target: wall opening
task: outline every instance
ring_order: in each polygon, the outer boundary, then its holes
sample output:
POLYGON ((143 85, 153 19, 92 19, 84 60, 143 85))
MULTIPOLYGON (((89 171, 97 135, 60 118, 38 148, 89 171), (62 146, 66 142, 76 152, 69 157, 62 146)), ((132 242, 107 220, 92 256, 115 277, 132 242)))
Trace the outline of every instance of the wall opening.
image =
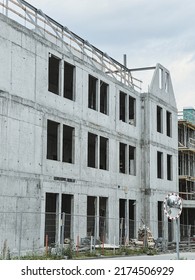
POLYGON ((56 57, 55 56, 50 54, 49 57, 49 71, 48 76, 49 81, 48 86, 48 90, 53 93, 59 95, 59 73, 60 59, 56 57))
POLYGON ((93 196, 88 196, 87 199, 87 236, 95 236, 96 234, 96 213, 97 209, 96 208, 97 198, 93 196))
POLYGON ((107 217, 107 205, 108 199, 105 197, 100 197, 99 200, 99 236, 101 241, 104 242, 102 241, 106 242, 106 238, 108 234, 108 229, 107 222, 108 224, 107 217))
POLYGON ((158 106, 157 107, 157 131, 161 133, 163 132, 163 123, 162 112, 162 108, 158 106))
POLYGON ((163 153, 158 151, 157 152, 157 178, 161 178, 162 180, 163 176, 163 153))
POLYGON ((75 72, 75 67, 72 65, 66 62, 64 62, 64 97, 71 100, 74 100, 74 92, 75 72))
POLYGON ((172 180, 172 155, 167 154, 167 180, 172 180))
POLYGON ((108 115, 108 84, 104 83, 106 82, 100 81, 100 112, 104 114, 108 115))
POLYGON ((97 167, 97 135, 90 133, 88 133, 88 167, 98 168, 97 167))
POLYGON ((134 98, 130 96, 129 97, 129 124, 134 125, 136 124, 135 112, 136 106, 136 102, 135 98, 134 98))
POLYGON ((126 162, 126 155, 127 145, 122 143, 120 143, 119 150, 119 158, 120 162, 119 163, 119 167, 120 173, 126 173, 127 169, 126 162))
POLYGON ((167 131, 166 129, 167 135, 167 136, 171 137, 172 129, 172 125, 171 127, 172 121, 172 115, 168 110, 166 113, 166 125, 167 131))
POLYGON ((129 146, 129 174, 132 175, 136 175, 136 148, 132 146, 129 146))
POLYGON ((126 162, 126 157, 127 145, 122 143, 120 143, 119 152, 119 157, 120 161, 119 165, 120 173, 126 173, 127 169, 126 162))
POLYGON ((68 238, 71 239, 72 235, 72 217, 73 199, 73 195, 66 194, 62 194, 62 202, 61 213, 65 213, 64 233, 64 238, 68 238))
POLYGON ((136 200, 129 200, 129 238, 135 238, 136 234, 136 215, 135 210, 136 200))
POLYGON ((158 214, 157 212, 158 218, 158 237, 163 237, 163 208, 164 210, 163 206, 163 202, 162 201, 158 201, 158 214))
POLYGON ((124 122, 126 122, 126 114, 127 116, 126 111, 126 100, 127 96, 124 92, 120 92, 120 106, 119 111, 120 117, 119 115, 121 121, 122 120, 124 122))
POLYGON ((99 166, 100 164, 99 168, 104 170, 108 170, 109 169, 108 166, 108 139, 104 137, 102 137, 100 136, 100 155, 99 166))
POLYGON ((66 125, 63 125, 63 162, 72 163, 74 163, 74 128, 66 125))
POLYGON ((90 75, 89 74, 88 90, 88 107, 94 110, 97 110, 97 83, 98 79, 90 75))
POLYGON ((60 124, 56 122, 49 120, 47 122, 47 159, 55 160, 59 160, 59 158, 58 153, 59 155, 58 148, 58 142, 59 126, 60 124))
POLYGON ((45 212, 45 237, 47 234, 48 238, 48 243, 50 246, 53 242, 53 245, 56 241, 57 236, 57 229, 56 231, 58 217, 57 212, 57 202, 56 204, 57 198, 57 194, 53 193, 46 193, 46 197, 45 212))
POLYGON ((119 236, 120 244, 124 244, 125 242, 126 234, 125 230, 126 232, 126 217, 127 219, 126 214, 126 200, 124 199, 119 199, 119 236))

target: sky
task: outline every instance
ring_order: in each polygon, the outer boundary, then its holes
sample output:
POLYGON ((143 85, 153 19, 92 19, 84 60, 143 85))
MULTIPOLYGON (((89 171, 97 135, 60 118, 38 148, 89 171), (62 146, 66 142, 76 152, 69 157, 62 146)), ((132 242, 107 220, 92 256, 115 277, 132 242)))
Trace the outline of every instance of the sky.
MULTIPOLYGON (((127 68, 134 68, 154 66, 159 63, 166 67, 170 72, 178 110, 180 111, 185 107, 195 107, 195 33, 194 29, 195 25, 195 0, 95 0, 27 0, 30 4, 40 9, 49 16, 98 48, 123 64, 123 55, 126 54, 127 58, 127 68)), ((143 72, 138 75, 135 71, 133 76, 144 80, 143 72)))

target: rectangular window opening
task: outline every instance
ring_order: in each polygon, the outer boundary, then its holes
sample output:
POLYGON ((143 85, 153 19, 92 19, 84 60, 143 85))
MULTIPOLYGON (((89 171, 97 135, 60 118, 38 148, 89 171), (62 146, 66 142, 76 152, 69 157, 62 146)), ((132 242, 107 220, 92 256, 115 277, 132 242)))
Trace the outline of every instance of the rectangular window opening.
POLYGON ((119 148, 119 161, 120 159, 119 167, 120 173, 126 173, 127 168, 126 167, 126 155, 127 145, 122 143, 120 143, 119 148))
POLYGON ((75 72, 75 66, 72 65, 66 62, 64 62, 64 97, 71 100, 74 100, 74 88, 75 76, 74 78, 75 72))
POLYGON ((74 163, 74 128, 66 125, 63 125, 63 162, 72 163, 74 163))
POLYGON ((135 108, 136 102, 135 98, 134 98, 130 96, 129 97, 129 124, 134 125, 135 125, 136 118, 135 117, 135 108))
POLYGON ((171 113, 167 111, 166 114, 166 124, 167 132, 167 136, 171 137, 172 129, 172 125, 171 127, 172 121, 172 114, 171 113))
POLYGON ((157 154, 157 178, 158 178, 162 179, 163 177, 163 153, 158 151, 157 154))
POLYGON ((59 160, 58 151, 58 142, 59 126, 60 124, 56 122, 49 120, 47 122, 47 159, 55 160, 59 160))
POLYGON ((157 131, 161 133, 163 132, 163 122, 162 119, 163 121, 162 114, 162 108, 158 106, 157 107, 157 131))
POLYGON ((172 155, 169 155, 168 153, 167 158, 167 180, 172 180, 172 155))
POLYGON ((48 86, 48 91, 49 91, 55 94, 59 95, 59 73, 60 59, 56 57, 55 56, 50 54, 49 59, 49 71, 48 76, 49 81, 48 86))
POLYGON ((107 170, 108 170, 108 139, 100 136, 100 159, 99 164, 100 169, 107 170))
POLYGON ((97 210, 97 198, 92 196, 87 196, 87 236, 92 237, 90 236, 94 236, 96 228, 95 219, 96 214, 97 210))
POLYGON ((106 82, 100 81, 100 112, 104 114, 108 115, 108 84, 104 83, 106 82))
POLYGON ((46 193, 45 202, 45 237, 47 234, 48 238, 48 244, 51 245, 51 244, 56 242, 57 224, 57 216, 58 218, 57 211, 57 199, 59 196, 58 194, 54 193, 46 193))
POLYGON ((88 133, 88 167, 97 168, 97 135, 90 133, 88 133))
POLYGON ((126 101, 127 95, 125 93, 121 92, 120 93, 120 102, 119 115, 119 119, 123 121, 124 122, 126 122, 126 101))
POLYGON ((136 156, 135 151, 136 153, 136 148, 132 146, 129 146, 129 174, 132 175, 136 175, 136 156))
POLYGON ((88 107, 94 110, 97 110, 97 80, 98 82, 97 78, 93 77, 94 76, 89 75, 88 92, 88 107))

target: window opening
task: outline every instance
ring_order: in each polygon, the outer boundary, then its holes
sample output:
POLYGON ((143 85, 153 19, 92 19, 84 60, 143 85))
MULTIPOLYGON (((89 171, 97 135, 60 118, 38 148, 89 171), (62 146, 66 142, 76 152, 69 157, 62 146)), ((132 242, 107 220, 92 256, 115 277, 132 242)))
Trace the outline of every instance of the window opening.
POLYGON ((70 99, 70 100, 74 100, 74 81, 75 67, 72 65, 66 62, 64 62, 64 97, 70 99))
POLYGON ((172 156, 168 154, 167 155, 167 180, 172 180, 172 156))
POLYGON ((108 139, 100 136, 100 162, 99 160, 100 167, 99 165, 100 169, 107 170, 108 170, 108 139))
POLYGON ((88 133, 88 167, 91 167, 96 168, 97 166, 96 162, 97 160, 96 148, 97 144, 97 135, 90 133, 88 133))
POLYGON ((64 236, 62 237, 70 239, 72 234, 72 217, 73 199, 73 195, 66 194, 62 194, 62 202, 61 213, 65 213, 65 217, 64 232, 64 236))
POLYGON ((96 227, 95 223, 96 219, 96 210, 97 212, 96 205, 97 201, 96 197, 91 196, 87 196, 87 236, 91 236, 90 237, 95 235, 96 233, 96 227))
POLYGON ((63 125, 63 162, 72 163, 74 163, 74 128, 66 125, 63 125))
POLYGON ((129 146, 129 174, 132 175, 136 175, 136 157, 135 159, 136 155, 135 154, 136 148, 132 146, 129 146))
POLYGON ((157 131, 161 133, 163 132, 163 128, 162 130, 163 127, 162 122, 162 108, 158 106, 157 107, 157 131))
POLYGON ((119 148, 119 155, 120 163, 119 167, 120 173, 126 173, 126 154, 127 146, 126 144, 120 143, 119 148))
POLYGON ((106 82, 100 81, 100 112, 104 114, 108 115, 108 84, 104 83, 106 82))
POLYGON ((57 198, 57 194, 53 193, 46 193, 45 213, 45 237, 47 234, 48 238, 48 244, 51 245, 52 243, 55 244, 57 236, 57 221, 58 217, 57 212, 57 202, 56 204, 57 198))
POLYGON ((134 98, 130 96, 129 97, 129 124, 134 125, 135 125, 135 107, 136 101, 135 103, 135 98, 134 98))
POLYGON ((50 54, 49 59, 49 81, 48 90, 53 93, 59 95, 59 71, 60 59, 50 54))
POLYGON ((162 180, 163 176, 163 170, 162 165, 163 167, 162 163, 163 157, 163 153, 158 151, 157 154, 157 178, 161 178, 162 180))
POLYGON ((120 116, 120 120, 123 120, 121 121, 126 122, 126 100, 127 96, 124 92, 120 92, 120 113, 119 111, 120 116))
POLYGON ((166 124, 167 130, 167 136, 171 137, 171 129, 172 115, 171 113, 167 111, 166 114, 166 118, 167 126, 166 124))
POLYGON ((55 160, 59 160, 58 155, 58 136, 59 126, 60 124, 56 122, 49 120, 47 122, 47 159, 55 160))
POLYGON ((90 75, 89 76, 88 93, 88 107, 94 110, 97 110, 97 78, 94 77, 90 75))

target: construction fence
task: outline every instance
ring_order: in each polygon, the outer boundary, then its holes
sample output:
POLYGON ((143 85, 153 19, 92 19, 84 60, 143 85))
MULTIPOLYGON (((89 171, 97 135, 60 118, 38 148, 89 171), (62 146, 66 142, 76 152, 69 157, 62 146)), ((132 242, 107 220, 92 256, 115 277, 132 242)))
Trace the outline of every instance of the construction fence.
MULTIPOLYGON (((174 243, 175 237, 174 221, 168 221, 166 226, 160 221, 150 221, 150 225, 145 225, 143 221, 127 220, 123 218, 117 219, 98 216, 92 216, 74 215, 63 213, 26 213, 0 212, 0 218, 1 222, 0 227, 0 258, 5 258, 8 253, 14 256, 21 256, 25 254, 30 254, 40 252, 44 253, 49 248, 58 248, 64 246, 64 244, 70 244, 74 250, 93 250, 102 244, 111 248, 119 248, 122 246, 130 246, 134 247, 139 246, 151 246, 160 248, 165 252, 170 244, 174 243)), ((180 243, 184 242, 189 248, 195 240, 195 225, 186 225, 180 224, 180 243)))

